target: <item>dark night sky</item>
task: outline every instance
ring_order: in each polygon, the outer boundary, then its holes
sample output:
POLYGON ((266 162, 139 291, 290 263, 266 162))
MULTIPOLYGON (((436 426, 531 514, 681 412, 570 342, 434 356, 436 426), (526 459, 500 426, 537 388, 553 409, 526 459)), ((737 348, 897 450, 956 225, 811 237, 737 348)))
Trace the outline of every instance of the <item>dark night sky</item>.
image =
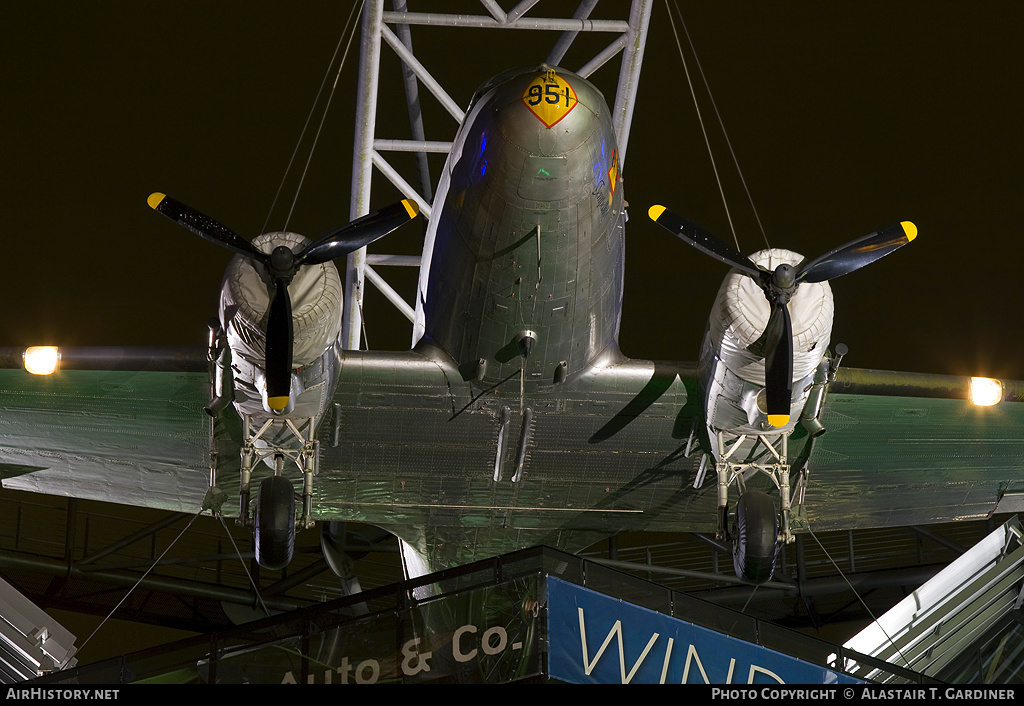
MULTIPOLYGON (((908 247, 835 283, 836 317, 833 339, 851 346, 846 365, 952 374, 984 373, 1024 379, 1017 279, 1024 253, 1022 104, 1024 4, 1009 0, 966 3, 940 2, 679 3, 770 242, 811 256, 900 219, 916 221, 921 237, 908 247)), ((230 256, 154 214, 145 203, 150 191, 166 191, 251 237, 259 232, 348 15, 348 2, 35 3, 24 0, 5 9, 0 45, 2 111, 0 197, 6 286, 1 346, 48 342, 82 345, 152 345, 200 342, 215 307, 220 276, 230 256)), ((692 360, 725 267, 676 240, 646 219, 648 205, 662 203, 732 240, 662 2, 655 5, 624 175, 631 216, 627 231, 627 275, 621 346, 631 357, 692 360)), ((352 50, 289 229, 315 236, 347 220, 357 53, 352 50)), ((453 94, 464 106, 475 86, 500 68, 539 61, 547 53, 523 33, 478 30, 471 36, 415 29, 414 40, 435 73, 456 77, 453 94)), ((756 250, 763 242, 720 137, 714 145, 743 250, 756 250)), ((367 303, 370 346, 406 346, 408 329, 372 295, 367 303)), ((427 133, 454 129, 454 123, 427 105, 427 133)), ((386 246, 398 252, 414 252, 414 229, 386 246)), ((381 108, 384 123, 404 117, 404 105, 381 108)), ((269 229, 281 228, 286 209, 277 207, 269 229)), ((394 196, 382 187, 377 206, 394 196)), ((608 66, 597 77, 615 79, 608 66)))

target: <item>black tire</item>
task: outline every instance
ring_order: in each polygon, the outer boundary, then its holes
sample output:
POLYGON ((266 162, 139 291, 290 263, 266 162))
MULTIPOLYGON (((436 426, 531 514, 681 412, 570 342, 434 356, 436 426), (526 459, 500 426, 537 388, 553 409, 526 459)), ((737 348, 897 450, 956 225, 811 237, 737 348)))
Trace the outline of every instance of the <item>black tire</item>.
POLYGON ((255 517, 255 550, 257 563, 263 568, 274 570, 284 569, 290 562, 294 549, 295 505, 295 496, 291 481, 281 476, 274 476, 264 480, 259 487, 255 517))
POLYGON ((772 497, 761 491, 749 491, 741 495, 736 510, 737 531, 733 549, 734 568, 738 576, 754 583, 764 583, 772 577, 778 553, 778 526, 779 520, 772 497))

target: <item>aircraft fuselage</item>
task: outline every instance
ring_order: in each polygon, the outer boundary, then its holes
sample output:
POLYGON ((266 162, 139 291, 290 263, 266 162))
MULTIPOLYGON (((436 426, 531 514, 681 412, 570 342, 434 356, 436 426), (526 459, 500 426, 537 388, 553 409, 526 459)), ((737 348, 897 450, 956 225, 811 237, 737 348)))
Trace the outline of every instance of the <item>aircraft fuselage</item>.
POLYGON ((560 69, 543 66, 505 72, 479 89, 445 166, 425 246, 417 313, 423 339, 452 356, 464 378, 476 380, 484 387, 496 385, 525 371, 525 390, 543 389, 581 373, 605 352, 616 354, 622 293, 625 213, 614 133, 608 107, 599 91, 580 77, 560 69))

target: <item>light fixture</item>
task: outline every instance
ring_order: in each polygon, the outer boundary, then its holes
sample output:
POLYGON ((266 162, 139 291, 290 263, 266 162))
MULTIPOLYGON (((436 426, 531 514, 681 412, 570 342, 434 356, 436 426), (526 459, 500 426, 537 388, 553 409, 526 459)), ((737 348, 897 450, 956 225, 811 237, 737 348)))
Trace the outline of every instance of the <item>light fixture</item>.
POLYGON ((57 346, 33 346, 25 349, 23 360, 25 369, 28 372, 35 375, 49 375, 55 372, 59 368, 60 352, 57 346))
POLYGON ((996 404, 1001 400, 1003 387, 1001 381, 997 379, 981 377, 972 377, 970 384, 970 399, 972 403, 978 406, 991 406, 996 404))

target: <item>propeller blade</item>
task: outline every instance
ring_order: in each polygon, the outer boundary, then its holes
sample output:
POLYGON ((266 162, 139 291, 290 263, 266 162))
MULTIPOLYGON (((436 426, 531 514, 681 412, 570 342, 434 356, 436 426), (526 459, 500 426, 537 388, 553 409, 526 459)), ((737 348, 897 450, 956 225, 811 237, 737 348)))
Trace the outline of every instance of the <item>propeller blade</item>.
POLYGON ((255 248, 246 240, 226 226, 198 211, 162 193, 157 192, 150 195, 147 200, 150 207, 175 222, 210 242, 221 246, 240 254, 256 258, 263 262, 267 256, 255 248))
POLYGON ((761 282, 761 271, 750 259, 716 236, 695 223, 659 205, 654 205, 649 208, 648 215, 655 222, 705 253, 754 277, 756 281, 761 282))
POLYGON ((792 402, 793 351, 792 323, 787 305, 773 301, 771 313, 765 332, 767 343, 765 362, 767 416, 770 424, 775 427, 784 427, 789 421, 792 402))
POLYGON ((856 270, 887 255, 910 242, 917 236, 917 228, 911 221, 903 221, 857 239, 834 249, 801 267, 796 279, 798 283, 803 281, 815 283, 836 278, 856 270))
POLYGON ((274 412, 281 412, 286 408, 290 399, 293 337, 292 309, 286 283, 280 279, 274 281, 275 293, 269 307, 266 343, 265 362, 268 404, 274 412))
POLYGON ((323 263, 347 254, 366 246, 412 219, 418 214, 418 207, 412 200, 406 199, 375 212, 361 217, 322 238, 297 256, 297 263, 314 265, 323 263))

